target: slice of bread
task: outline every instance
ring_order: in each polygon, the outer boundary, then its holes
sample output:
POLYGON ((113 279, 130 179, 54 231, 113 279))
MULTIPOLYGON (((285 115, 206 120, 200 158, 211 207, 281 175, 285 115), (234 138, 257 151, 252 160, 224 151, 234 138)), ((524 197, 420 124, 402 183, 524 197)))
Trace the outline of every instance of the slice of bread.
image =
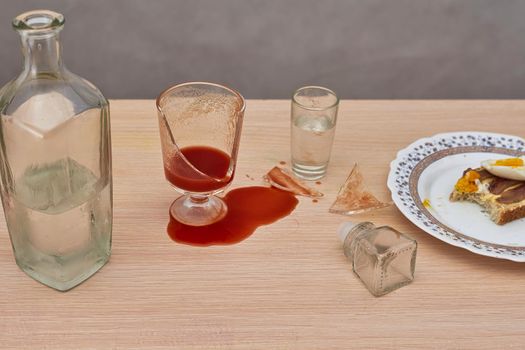
POLYGON ((491 219, 497 224, 502 225, 515 220, 525 217, 525 181, 518 181, 505 179, 492 175, 482 168, 475 169, 467 169, 459 180, 450 196, 450 201, 468 201, 476 203, 482 206, 487 212, 491 219))

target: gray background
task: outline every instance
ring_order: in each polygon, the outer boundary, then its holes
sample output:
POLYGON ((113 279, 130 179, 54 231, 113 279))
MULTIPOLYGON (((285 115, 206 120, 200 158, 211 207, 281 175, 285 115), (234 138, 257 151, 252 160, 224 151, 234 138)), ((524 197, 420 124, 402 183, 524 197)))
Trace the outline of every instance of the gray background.
POLYGON ((0 85, 18 74, 22 64, 18 36, 10 27, 12 17, 28 9, 47 8, 63 13, 66 17, 66 27, 63 33, 64 58, 70 70, 92 81, 110 98, 153 98, 166 87, 178 82, 193 80, 206 80, 228 84, 249 98, 289 98, 294 89, 302 85, 317 84, 333 88, 342 98, 525 98, 525 1, 511 0, 188 0, 43 0, 0 0, 0 85))

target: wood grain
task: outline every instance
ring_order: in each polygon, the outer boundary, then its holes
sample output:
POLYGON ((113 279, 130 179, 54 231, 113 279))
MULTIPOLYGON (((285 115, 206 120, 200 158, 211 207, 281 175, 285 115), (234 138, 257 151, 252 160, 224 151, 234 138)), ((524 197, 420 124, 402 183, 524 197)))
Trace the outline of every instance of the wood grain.
MULTIPOLYGON (((446 131, 474 130, 519 134, 525 132, 525 101, 342 101, 332 159, 327 176, 318 187, 326 196, 317 203, 302 197, 295 213, 275 224, 258 229, 251 237, 237 245, 199 248, 173 243, 167 235, 168 207, 176 194, 163 178, 156 114, 153 101, 122 100, 111 102, 114 167, 114 209, 113 254, 110 263, 88 281, 68 293, 59 293, 30 279, 14 263, 5 222, 0 221, 0 349, 174 349, 314 349, 468 349, 523 348, 525 339, 525 265, 476 255, 465 250, 447 245, 417 229, 393 207, 352 218, 329 214, 327 210, 354 163, 359 161, 371 190, 383 200, 389 197, 386 181, 390 163, 398 150, 418 138, 446 131), (419 244, 415 282, 384 297, 375 298, 355 279, 334 232, 341 222, 352 219, 391 225, 417 239, 419 244)), ((233 187, 257 184, 264 173, 282 160, 289 162, 289 101, 265 101, 249 100, 247 106, 237 173, 233 187)))

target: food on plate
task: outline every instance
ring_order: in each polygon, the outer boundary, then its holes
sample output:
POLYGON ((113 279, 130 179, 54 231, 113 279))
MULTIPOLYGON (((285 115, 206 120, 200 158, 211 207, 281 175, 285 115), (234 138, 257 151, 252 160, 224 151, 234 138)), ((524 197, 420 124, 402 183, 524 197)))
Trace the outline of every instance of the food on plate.
POLYGON ((492 160, 488 160, 481 163, 482 167, 492 174, 507 179, 525 181, 525 173, 524 158, 508 158, 506 159, 492 160))
POLYGON ((482 206, 487 212, 492 220, 497 224, 502 225, 515 220, 525 217, 525 176, 522 181, 517 174, 520 172, 514 172, 510 169, 518 169, 523 167, 523 163, 519 163, 520 158, 513 158, 504 160, 483 162, 484 166, 479 168, 465 170, 462 177, 456 183, 454 189, 450 196, 450 201, 468 201, 476 203, 482 206), (495 173, 506 176, 505 177, 496 175, 495 173), (499 168, 506 168, 507 170, 502 170, 499 168))

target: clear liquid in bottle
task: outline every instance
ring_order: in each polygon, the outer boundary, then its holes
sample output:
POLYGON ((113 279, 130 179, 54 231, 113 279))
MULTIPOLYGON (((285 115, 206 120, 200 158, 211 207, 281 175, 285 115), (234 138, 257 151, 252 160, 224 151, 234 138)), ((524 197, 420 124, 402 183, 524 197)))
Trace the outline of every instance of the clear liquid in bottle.
POLYGON ((0 165, 2 202, 16 262, 22 270, 39 282, 61 291, 67 290, 77 285, 98 271, 109 259, 111 250, 112 206, 111 145, 108 101, 93 85, 68 71, 62 62, 59 35, 64 23, 63 16, 52 11, 38 10, 25 13, 15 18, 12 25, 20 33, 25 60, 24 69, 19 77, 5 85, 0 91, 0 165))

